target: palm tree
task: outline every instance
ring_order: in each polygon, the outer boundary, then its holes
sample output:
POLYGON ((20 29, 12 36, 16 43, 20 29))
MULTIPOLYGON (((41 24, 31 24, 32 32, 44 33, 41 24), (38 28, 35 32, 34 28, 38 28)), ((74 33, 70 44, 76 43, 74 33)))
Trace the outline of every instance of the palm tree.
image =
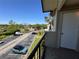
POLYGON ((52 26, 54 25, 53 21, 54 23, 53 18, 52 16, 47 16, 49 17, 45 17, 45 21, 47 22, 49 26, 49 30, 52 30, 52 26))
POLYGON ((45 20, 48 24, 49 22, 49 21, 48 17, 45 17, 45 20))

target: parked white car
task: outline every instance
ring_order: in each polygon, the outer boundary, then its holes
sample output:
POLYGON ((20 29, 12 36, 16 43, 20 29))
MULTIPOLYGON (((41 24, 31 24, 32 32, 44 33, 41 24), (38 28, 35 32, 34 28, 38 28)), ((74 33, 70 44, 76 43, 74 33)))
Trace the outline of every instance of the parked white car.
POLYGON ((19 31, 15 31, 14 35, 19 36, 23 34, 24 33, 22 33, 19 31))

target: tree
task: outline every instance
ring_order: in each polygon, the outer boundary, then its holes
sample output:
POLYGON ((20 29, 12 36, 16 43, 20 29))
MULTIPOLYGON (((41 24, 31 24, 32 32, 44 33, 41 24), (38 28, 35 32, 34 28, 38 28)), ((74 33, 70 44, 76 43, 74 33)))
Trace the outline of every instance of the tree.
POLYGON ((12 33, 16 32, 15 31, 19 29, 19 25, 18 24, 14 24, 16 23, 12 20, 10 20, 9 23, 9 25, 8 25, 6 33, 10 33, 8 34, 12 33))
POLYGON ((10 25, 14 25, 16 23, 12 20, 10 20, 9 23, 10 25))
POLYGON ((45 17, 45 20, 48 24, 50 20, 50 19, 47 18, 49 17, 45 17))
POLYGON ((45 21, 50 25, 49 28, 49 30, 52 30, 52 26, 54 25, 53 17, 51 16, 47 16, 49 17, 45 17, 45 21))

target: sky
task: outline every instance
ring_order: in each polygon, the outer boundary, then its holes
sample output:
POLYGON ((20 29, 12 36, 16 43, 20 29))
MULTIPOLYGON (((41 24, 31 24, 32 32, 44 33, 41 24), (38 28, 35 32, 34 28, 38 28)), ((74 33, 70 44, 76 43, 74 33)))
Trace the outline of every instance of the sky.
POLYGON ((0 0, 0 24, 8 24, 10 20, 12 20, 16 22, 16 23, 23 24, 27 23, 28 24, 42 24, 46 23, 44 17, 49 15, 47 13, 43 13, 42 11, 41 0, 0 0))

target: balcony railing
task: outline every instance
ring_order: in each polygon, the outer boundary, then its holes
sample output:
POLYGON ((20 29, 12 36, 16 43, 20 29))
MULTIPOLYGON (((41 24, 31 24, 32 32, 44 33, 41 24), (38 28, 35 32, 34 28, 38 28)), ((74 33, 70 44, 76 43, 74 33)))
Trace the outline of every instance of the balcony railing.
POLYGON ((36 45, 32 51, 27 58, 28 59, 44 59, 45 46, 45 33, 36 45))

